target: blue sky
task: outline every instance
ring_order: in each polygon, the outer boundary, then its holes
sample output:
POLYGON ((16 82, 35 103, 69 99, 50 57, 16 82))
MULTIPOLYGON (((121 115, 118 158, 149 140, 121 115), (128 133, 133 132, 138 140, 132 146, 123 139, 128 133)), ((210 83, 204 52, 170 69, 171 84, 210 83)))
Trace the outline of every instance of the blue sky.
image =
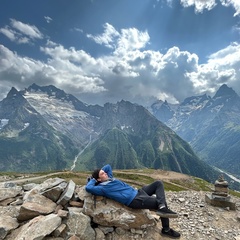
POLYGON ((52 84, 66 92, 74 95, 86 103, 102 105, 107 102, 116 102, 123 99, 146 106, 157 99, 166 100, 171 103, 182 102, 186 97, 205 94, 212 96, 219 87, 225 83, 239 94, 240 90, 240 0, 70 0, 33 1, 29 0, 2 0, 0 11, 0 100, 4 98, 12 86, 21 90, 34 83, 44 86, 52 84))

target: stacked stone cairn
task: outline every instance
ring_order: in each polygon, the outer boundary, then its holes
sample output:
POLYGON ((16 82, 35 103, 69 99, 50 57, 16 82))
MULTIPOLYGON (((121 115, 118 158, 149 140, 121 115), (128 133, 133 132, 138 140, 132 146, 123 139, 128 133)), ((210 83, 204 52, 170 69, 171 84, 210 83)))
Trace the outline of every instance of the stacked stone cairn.
POLYGON ((68 182, 60 178, 51 178, 40 184, 29 183, 21 186, 13 182, 4 182, 0 183, 0 240, 42 240, 40 239, 48 240, 52 239, 63 240, 95 240, 113 239, 117 240, 136 239, 161 239, 160 234, 160 228, 157 220, 157 216, 152 215, 149 210, 134 210, 112 200, 100 197, 96 197, 90 194, 85 191, 85 186, 78 186, 71 180, 68 182))
POLYGON ((231 199, 230 195, 228 193, 229 191, 228 186, 228 182, 225 180, 224 179, 223 175, 220 175, 218 179, 218 180, 215 181, 214 187, 215 187, 214 191, 210 194, 209 193, 205 195, 205 201, 213 206, 225 208, 229 208, 231 210, 236 210, 236 203, 232 202, 231 199))

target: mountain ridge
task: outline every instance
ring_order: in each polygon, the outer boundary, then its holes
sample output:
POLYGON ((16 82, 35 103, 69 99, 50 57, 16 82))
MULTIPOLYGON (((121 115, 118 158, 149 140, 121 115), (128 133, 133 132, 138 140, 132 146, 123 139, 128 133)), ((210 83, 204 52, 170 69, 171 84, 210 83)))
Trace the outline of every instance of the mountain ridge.
POLYGON ((153 114, 161 121, 161 120, 178 134, 191 145, 198 155, 208 163, 235 175, 239 177, 240 167, 237 160, 240 152, 238 147, 240 143, 240 131, 239 127, 240 121, 240 98, 236 92, 225 84, 223 84, 212 98, 206 95, 198 96, 194 96, 186 99, 174 109, 169 104, 169 108, 173 113, 172 117, 166 119, 161 117, 166 113, 159 106, 157 111, 152 110, 153 114))
MULTIPOLYGON (((34 110, 41 121, 36 121, 35 129, 37 129, 38 122, 43 127, 45 135, 40 132, 37 135, 41 137, 37 142, 42 150, 44 160, 38 159, 38 164, 42 163, 39 169, 49 169, 48 165, 51 161, 51 158, 55 159, 55 164, 60 163, 54 168, 70 168, 77 153, 82 151, 86 147, 81 157, 86 162, 92 163, 88 168, 90 171, 95 165, 99 166, 100 162, 96 163, 96 158, 101 161, 101 159, 98 154, 106 154, 109 150, 111 158, 108 159, 110 164, 115 162, 115 165, 130 168, 146 167, 145 162, 148 167, 160 167, 170 170, 173 166, 174 170, 203 177, 209 180, 216 176, 218 173, 199 159, 192 150, 190 146, 179 137, 168 127, 161 122, 142 106, 128 102, 123 100, 115 104, 110 103, 106 103, 103 107, 95 105, 94 106, 86 104, 77 99, 73 96, 51 85, 43 87, 34 84, 19 93, 34 110), (54 145, 44 145, 40 144, 46 134, 53 137, 45 139, 49 141, 54 145), (115 141, 119 146, 115 147, 110 136, 117 137, 115 141), (46 150, 48 146, 51 146, 52 150, 46 150), (56 139, 62 139, 59 143, 56 139), (124 158, 130 160, 124 162, 124 158), (91 159, 92 155, 96 157, 91 159)), ((27 126, 24 133, 29 133, 25 135, 25 144, 31 140, 32 144, 36 144, 36 140, 32 136, 36 135, 36 131, 32 126, 27 126)), ((31 160, 34 164, 36 159, 25 150, 26 158, 31 160)), ((13 138, 17 142, 20 138, 22 133, 20 133, 13 138)), ((81 170, 78 167, 81 160, 78 160, 76 164, 76 170, 81 170)), ((0 104, 2 110, 6 98, 0 104)), ((26 170, 31 171, 30 167, 21 170, 26 170)), ((17 166, 20 172, 21 163, 17 166)), ((21 110, 21 102, 17 108, 21 110)), ((1 130, 7 129, 7 124, 1 130)), ((4 113, 0 118, 4 119, 4 113)), ((11 162, 13 165, 18 163, 11 162)), ((6 165, 4 169, 8 169, 6 165)))

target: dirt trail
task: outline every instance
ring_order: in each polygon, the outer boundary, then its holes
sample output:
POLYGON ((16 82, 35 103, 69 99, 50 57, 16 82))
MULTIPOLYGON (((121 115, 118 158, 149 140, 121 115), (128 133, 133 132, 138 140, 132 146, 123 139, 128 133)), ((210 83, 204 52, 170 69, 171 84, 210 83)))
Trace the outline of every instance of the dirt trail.
POLYGON ((5 177, 0 178, 0 182, 8 182, 19 183, 30 182, 35 180, 42 179, 47 177, 51 177, 52 176, 61 174, 61 172, 55 172, 57 173, 52 173, 44 175, 38 176, 26 177, 22 176, 21 178, 3 178, 5 177))

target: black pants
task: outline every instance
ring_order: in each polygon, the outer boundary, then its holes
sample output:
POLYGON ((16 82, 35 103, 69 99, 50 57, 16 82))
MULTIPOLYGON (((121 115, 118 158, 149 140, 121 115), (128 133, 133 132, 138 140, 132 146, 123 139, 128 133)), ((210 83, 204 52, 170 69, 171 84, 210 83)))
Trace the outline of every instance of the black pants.
MULTIPOLYGON (((159 206, 164 205, 167 207, 167 203, 166 203, 164 187, 162 181, 156 181, 151 184, 143 187, 143 188, 138 190, 138 193, 129 206, 130 208, 139 209, 146 209, 155 210, 159 209, 159 206), (151 195, 154 195, 155 193, 156 197, 151 195)), ((167 218, 162 218, 161 216, 162 227, 165 229, 169 229, 169 219, 167 218)))

